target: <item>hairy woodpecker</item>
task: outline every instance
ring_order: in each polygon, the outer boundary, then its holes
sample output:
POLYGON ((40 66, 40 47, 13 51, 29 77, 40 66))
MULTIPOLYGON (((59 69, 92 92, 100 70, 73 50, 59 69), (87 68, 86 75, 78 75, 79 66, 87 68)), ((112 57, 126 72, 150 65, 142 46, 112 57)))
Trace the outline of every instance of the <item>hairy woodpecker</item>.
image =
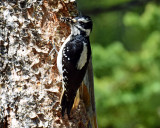
POLYGON ((70 112, 72 108, 77 91, 79 88, 83 80, 89 61, 91 55, 91 51, 89 37, 90 33, 92 29, 92 21, 90 17, 86 16, 80 16, 82 17, 68 18, 62 18, 63 22, 68 22, 66 23, 70 24, 71 29, 71 33, 67 38, 61 47, 59 52, 58 53, 57 62, 57 66, 60 74, 62 74, 62 78, 63 92, 61 99, 61 109, 62 107, 61 113, 63 117, 66 109, 68 117, 70 117, 70 112))

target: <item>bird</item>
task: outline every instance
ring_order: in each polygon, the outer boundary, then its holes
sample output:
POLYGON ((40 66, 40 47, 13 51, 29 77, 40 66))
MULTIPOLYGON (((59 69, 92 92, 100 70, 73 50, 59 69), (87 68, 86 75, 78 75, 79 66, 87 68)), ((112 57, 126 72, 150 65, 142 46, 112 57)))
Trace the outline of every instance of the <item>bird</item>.
POLYGON ((91 57, 91 49, 89 37, 92 30, 93 23, 92 22, 91 18, 88 16, 76 16, 78 17, 71 18, 67 18, 65 17, 61 18, 61 21, 66 23, 70 25, 71 31, 70 35, 68 36, 60 48, 57 58, 57 67, 59 72, 62 76, 62 82, 63 90, 60 101, 61 109, 61 114, 63 118, 66 110, 68 117, 70 117, 70 113, 76 96, 77 91, 80 87, 86 72, 89 61, 91 57))

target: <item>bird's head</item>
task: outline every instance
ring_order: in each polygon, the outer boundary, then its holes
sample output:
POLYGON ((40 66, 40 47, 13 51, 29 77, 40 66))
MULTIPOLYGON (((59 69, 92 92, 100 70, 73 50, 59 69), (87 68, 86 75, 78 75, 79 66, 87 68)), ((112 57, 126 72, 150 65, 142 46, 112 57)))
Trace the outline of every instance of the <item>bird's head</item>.
POLYGON ((62 18, 63 20, 64 21, 70 24, 71 26, 71 33, 75 35, 79 34, 83 34, 87 36, 89 36, 92 30, 92 21, 90 17, 88 16, 80 16, 82 17, 68 18, 62 18))

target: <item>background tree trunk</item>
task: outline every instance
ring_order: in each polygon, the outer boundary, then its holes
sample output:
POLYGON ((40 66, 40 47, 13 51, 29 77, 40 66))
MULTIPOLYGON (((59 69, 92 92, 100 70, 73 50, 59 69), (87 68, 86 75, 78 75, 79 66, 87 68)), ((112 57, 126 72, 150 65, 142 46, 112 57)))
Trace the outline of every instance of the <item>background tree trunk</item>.
POLYGON ((50 128, 69 127, 97 127, 95 107, 94 97, 93 78, 91 61, 85 78, 84 83, 80 91, 81 98, 77 105, 72 109, 70 121, 66 116, 62 119, 60 111, 61 109, 59 101, 62 89, 61 77, 57 71, 56 62, 57 53, 53 52, 49 57, 49 53, 52 48, 51 42, 55 44, 58 51, 62 44, 70 32, 69 26, 59 21, 59 17, 74 17, 78 14, 74 0, 28 0, 8 1, 3 0, 0 4, 0 51, 1 49, 0 59, 0 128, 20 128, 24 127, 28 128, 33 127, 46 127, 50 128))

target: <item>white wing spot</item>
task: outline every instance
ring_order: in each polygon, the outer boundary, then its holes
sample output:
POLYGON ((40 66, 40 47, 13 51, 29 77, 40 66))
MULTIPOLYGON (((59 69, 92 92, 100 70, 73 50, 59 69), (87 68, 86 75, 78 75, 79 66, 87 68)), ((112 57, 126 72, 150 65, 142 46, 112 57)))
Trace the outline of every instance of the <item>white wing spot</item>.
POLYGON ((87 61, 87 54, 88 50, 87 52, 87 47, 85 43, 83 43, 83 50, 80 56, 80 58, 77 64, 77 69, 80 70, 83 68, 87 61))

